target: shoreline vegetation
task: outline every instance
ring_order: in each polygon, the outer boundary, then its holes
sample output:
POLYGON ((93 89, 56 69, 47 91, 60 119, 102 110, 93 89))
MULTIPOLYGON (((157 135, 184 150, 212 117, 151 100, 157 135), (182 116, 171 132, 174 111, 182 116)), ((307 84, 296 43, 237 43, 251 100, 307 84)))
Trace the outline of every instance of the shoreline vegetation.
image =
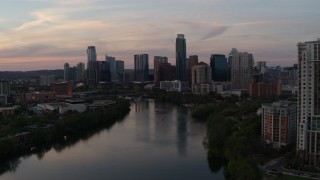
POLYGON ((266 147, 261 141, 261 116, 257 115, 257 111, 263 103, 270 103, 278 100, 281 98, 260 98, 252 99, 245 96, 243 97, 232 95, 228 97, 222 97, 221 95, 213 93, 206 95, 181 94, 175 93, 163 94, 159 93, 156 99, 160 101, 170 102, 179 105, 189 104, 192 103, 195 105, 192 111, 192 117, 207 124, 207 136, 204 140, 204 146, 207 150, 207 155, 209 167, 212 172, 218 172, 223 166, 226 179, 238 179, 242 180, 258 179, 262 179, 265 175, 261 168, 267 161, 283 155, 292 149, 292 147, 279 150, 274 150, 270 147, 266 147))
POLYGON ((207 122, 207 140, 206 144, 207 148, 209 166, 212 171, 218 171, 223 165, 224 167, 226 177, 230 179, 241 179, 245 180, 256 179, 263 179, 259 169, 257 160, 255 155, 265 154, 264 149, 261 144, 260 132, 261 126, 261 117, 255 114, 257 110, 261 105, 261 101, 257 100, 258 101, 242 101, 238 103, 232 103, 226 102, 202 104, 195 107, 192 113, 193 118, 207 122), (217 162, 222 161, 220 166, 217 162))
POLYGON ((7 170, 14 169, 14 164, 19 164, 19 157, 29 155, 36 153, 40 157, 44 155, 44 153, 53 148, 60 151, 82 139, 87 139, 97 132, 103 129, 110 128, 115 123, 123 118, 130 110, 130 102, 126 100, 118 99, 115 105, 102 107, 93 111, 88 111, 83 113, 71 112, 66 113, 63 118, 59 118, 56 112, 49 113, 39 116, 34 116, 26 117, 22 115, 18 115, 7 117, 1 117, 0 122, 0 126, 2 126, 0 144, 0 175, 7 170), (15 136, 8 136, 9 133, 15 133, 15 136))

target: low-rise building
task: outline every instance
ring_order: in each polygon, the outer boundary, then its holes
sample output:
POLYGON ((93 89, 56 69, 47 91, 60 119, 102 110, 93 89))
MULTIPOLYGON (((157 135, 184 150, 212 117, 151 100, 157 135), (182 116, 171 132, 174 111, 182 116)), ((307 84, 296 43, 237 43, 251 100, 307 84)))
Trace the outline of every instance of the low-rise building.
POLYGON ((258 82, 251 82, 249 85, 249 96, 252 97, 269 97, 280 96, 281 94, 281 85, 276 83, 272 83, 258 82))
POLYGON ((16 96, 15 101, 17 103, 23 103, 40 102, 47 102, 55 100, 56 96, 54 92, 34 92, 32 93, 24 93, 16 96))
POLYGON ((184 82, 176 80, 174 81, 161 81, 160 84, 160 89, 162 89, 168 91, 174 91, 181 92, 184 90, 182 89, 188 88, 188 83, 186 82, 184 82))
POLYGON ((37 106, 43 109, 44 110, 50 111, 54 111, 56 110, 60 113, 58 114, 63 114, 69 111, 76 111, 80 113, 85 112, 87 108, 85 104, 83 103, 77 103, 71 104, 73 103, 60 102, 56 102, 58 103, 50 103, 38 104, 37 106))
POLYGON ((214 92, 219 93, 223 92, 223 85, 219 84, 209 83, 205 84, 193 84, 192 88, 192 92, 195 94, 209 94, 210 92, 214 92))
POLYGON ((16 108, 14 107, 0 107, 0 114, 4 116, 13 115, 14 115, 15 111, 16 108))
POLYGON ((57 96, 61 96, 72 97, 72 82, 70 81, 64 81, 60 82, 52 83, 52 91, 56 93, 57 96))

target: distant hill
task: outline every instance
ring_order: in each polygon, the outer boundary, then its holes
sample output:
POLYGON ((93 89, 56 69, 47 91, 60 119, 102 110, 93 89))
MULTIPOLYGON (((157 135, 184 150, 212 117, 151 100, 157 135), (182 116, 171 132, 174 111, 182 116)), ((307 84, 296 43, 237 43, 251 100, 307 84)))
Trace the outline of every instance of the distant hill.
POLYGON ((56 69, 58 70, 44 70, 26 71, 0 71, 0 79, 14 79, 31 78, 39 78, 39 76, 52 75, 56 76, 56 78, 63 78, 63 73, 65 72, 61 69, 56 69))

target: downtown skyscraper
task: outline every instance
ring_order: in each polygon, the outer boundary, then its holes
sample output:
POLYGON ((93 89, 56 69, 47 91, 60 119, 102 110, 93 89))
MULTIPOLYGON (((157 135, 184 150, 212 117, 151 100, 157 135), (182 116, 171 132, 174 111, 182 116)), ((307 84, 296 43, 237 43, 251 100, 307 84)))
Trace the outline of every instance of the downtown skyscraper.
POLYGON ((154 56, 154 81, 156 81, 160 79, 158 76, 159 76, 159 68, 161 63, 168 63, 168 58, 166 57, 158 56, 154 56))
POLYGON ((108 64, 109 62, 110 70, 111 78, 111 82, 115 82, 118 81, 118 77, 116 73, 116 61, 115 57, 105 55, 107 56, 105 56, 105 60, 108 64))
POLYGON ((87 55, 88 61, 97 61, 97 56, 95 46, 88 46, 87 51, 87 55))
POLYGON ((247 52, 237 52, 233 54, 231 51, 229 58, 231 62, 231 83, 232 89, 248 89, 250 81, 253 80, 254 68, 254 62, 253 55, 247 52))
POLYGON ((228 63, 226 58, 225 55, 221 54, 212 54, 210 58, 210 66, 212 70, 212 80, 217 82, 222 81, 230 81, 230 76, 228 68, 228 63))
POLYGON ((97 56, 95 46, 88 46, 87 51, 87 55, 88 59, 87 64, 87 77, 86 75, 87 84, 94 84, 99 82, 98 69, 99 65, 97 61, 97 56))
POLYGON ((307 164, 316 166, 320 164, 320 38, 316 41, 307 42, 298 44, 298 77, 299 85, 298 98, 298 102, 297 133, 297 151, 307 164))
POLYGON ((178 34, 176 40, 176 64, 177 80, 183 81, 187 81, 186 63, 186 41, 183 34, 178 34))
POLYGON ((138 55, 134 55, 134 71, 135 81, 137 81, 144 82, 149 80, 149 58, 148 54, 136 54, 138 55))

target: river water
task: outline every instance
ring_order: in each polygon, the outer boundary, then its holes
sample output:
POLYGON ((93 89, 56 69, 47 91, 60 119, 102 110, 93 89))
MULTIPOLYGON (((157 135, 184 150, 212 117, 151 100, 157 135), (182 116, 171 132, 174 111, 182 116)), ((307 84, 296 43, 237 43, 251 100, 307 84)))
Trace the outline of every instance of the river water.
POLYGON ((0 179, 44 179, 48 180, 65 179, 76 179, 80 180, 97 179, 109 179, 113 180, 130 179, 145 180, 143 179, 162 180, 166 179, 178 180, 195 179, 199 180, 212 179, 225 179, 222 170, 213 173, 210 171, 206 156, 206 152, 202 144, 206 131, 206 127, 204 123, 200 123, 193 121, 187 108, 174 106, 170 104, 156 103, 152 100, 132 103, 130 113, 121 121, 116 123, 110 128, 101 131, 84 140, 80 140, 68 147, 58 150, 52 148, 40 155, 31 155, 27 157, 22 157, 15 161, 10 169, 4 172, 0 177, 0 179))

